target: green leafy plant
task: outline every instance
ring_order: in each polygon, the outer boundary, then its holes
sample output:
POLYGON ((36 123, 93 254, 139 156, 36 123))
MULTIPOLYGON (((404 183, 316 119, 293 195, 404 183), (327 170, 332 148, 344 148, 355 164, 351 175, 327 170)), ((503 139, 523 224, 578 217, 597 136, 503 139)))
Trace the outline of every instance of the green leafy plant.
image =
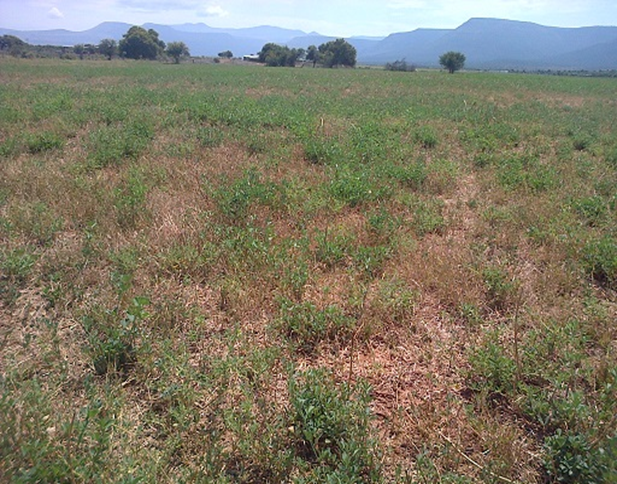
POLYGON ((419 297, 418 293, 410 288, 405 282, 395 278, 396 279, 388 279, 380 281, 377 297, 372 303, 373 307, 378 310, 382 318, 386 320, 390 320, 398 324, 405 324, 410 323, 416 308, 419 297))
POLYGON ((349 234, 335 232, 327 230, 317 236, 317 246, 315 252, 315 256, 316 260, 325 264, 328 268, 332 268, 336 266, 345 264, 353 248, 354 238, 349 234))
POLYGON ((495 309, 502 310, 507 308, 507 306, 514 302, 517 287, 515 283, 507 272, 502 268, 494 266, 488 266, 481 272, 485 283, 489 304, 495 309))
POLYGON ((492 394, 509 395, 515 388, 516 361, 505 353, 503 346, 499 342, 497 332, 489 333, 483 345, 473 352, 469 359, 472 367, 469 377, 471 382, 471 386, 477 391, 481 391, 485 390, 492 394))
POLYGON ((12 250, 4 249, 0 250, 0 298, 7 304, 11 304, 17 298, 19 291, 25 284, 38 258, 34 252, 25 248, 17 248, 12 250))
POLYGON ((572 141, 572 144, 575 150, 580 151, 584 151, 588 149, 591 145, 593 140, 590 136, 585 134, 580 133, 575 135, 572 141))
POLYGON ((279 325, 283 334, 290 338, 301 352, 311 354, 320 342, 329 340, 333 341, 337 340, 342 341, 350 337, 355 325, 355 320, 351 317, 344 314, 341 309, 335 306, 329 306, 321 310, 311 303, 306 302, 300 303, 295 303, 287 299, 281 299, 281 312, 279 325))
POLYGON ((335 139, 324 137, 312 136, 305 140, 303 144, 304 148, 304 156, 307 161, 313 164, 325 165, 339 160, 342 156, 341 146, 339 144, 335 139))
POLYGON ((422 236, 431 233, 438 233, 445 228, 446 222, 442 214, 443 204, 440 200, 433 199, 426 201, 418 201, 415 205, 413 224, 414 229, 418 236, 422 236))
POLYGON ((0 382, 0 467, 0 472, 12 482, 18 483, 37 482, 94 482, 109 474, 109 470, 113 467, 114 455, 110 454, 111 436, 116 421, 104 403, 94 398, 81 408, 76 408, 67 413, 55 411, 53 407, 53 397, 36 378, 26 382, 0 382), (24 402, 28 402, 28 407, 22 410, 18 407, 24 402))
POLYGON ((120 226, 124 228, 134 228, 140 217, 146 216, 146 210, 144 205, 149 188, 146 183, 144 174, 136 169, 130 168, 126 181, 114 191, 115 198, 114 205, 117 212, 117 220, 120 226))
POLYGON ((335 482, 378 482, 380 477, 379 450, 370 430, 371 415, 368 406, 370 402, 370 387, 363 383, 353 386, 346 384, 337 385, 329 372, 318 368, 290 378, 290 418, 297 444, 297 451, 300 457, 314 464, 313 477, 335 482))
POLYGON ((361 245, 356 248, 353 255, 354 264, 364 276, 371 278, 376 276, 380 271, 384 263, 387 259, 390 253, 390 249, 387 245, 365 246, 361 245))
POLYGON ((378 185, 368 169, 361 169, 343 168, 337 172, 334 178, 330 183, 329 190, 332 195, 352 207, 366 203, 388 198, 390 190, 386 187, 378 185))
POLYGON ((112 310, 106 310, 99 307, 95 308, 87 315, 82 318, 82 323, 88 339, 88 349, 95 372, 100 375, 117 372, 126 373, 136 357, 136 344, 141 331, 140 325, 146 316, 145 306, 149 303, 149 299, 142 297, 136 297, 130 303, 127 309, 123 312, 117 307, 112 310))
POLYGON ((31 239, 37 244, 43 246, 49 246, 53 242, 54 238, 64 227, 64 220, 55 213, 53 209, 43 202, 39 201, 25 203, 10 210, 9 215, 12 227, 31 239))
POLYGON ((414 140, 424 148, 429 149, 435 148, 437 146, 439 139, 436 130, 432 127, 427 125, 423 125, 415 130, 413 136, 414 140))
MULTIPOLYGON (((609 454, 603 449, 594 448, 585 435, 565 432, 558 428, 556 433, 546 438, 544 444, 544 448, 547 453, 545 465, 549 474, 556 482, 572 484, 584 482, 589 483, 597 483, 608 482, 606 478, 611 479, 608 474, 609 470, 608 463, 609 454)), ((612 451, 613 455, 617 444, 617 436, 608 444, 613 447, 612 451)))
POLYGON ((126 160, 135 159, 145 150, 154 134, 151 126, 144 122, 137 121, 116 125, 100 127, 98 130, 92 132, 89 137, 89 166, 93 168, 103 168, 112 165, 120 165, 126 160))
POLYGON ((29 153, 34 154, 63 148, 64 144, 64 140, 57 134, 50 132, 43 132, 41 133, 33 134, 26 138, 26 146, 29 153))
POLYGON ((397 164, 386 167, 384 171, 389 176, 398 182, 404 187, 410 188, 418 190, 423 186, 428 176, 426 165, 423 161, 417 161, 402 165, 397 164))
POLYGON ((217 201, 219 209, 229 220, 239 221, 243 221, 247 218, 252 204, 260 204, 275 207, 282 207, 284 204, 284 192, 276 183, 267 181, 262 181, 262 177, 256 169, 251 169, 246 171, 244 176, 236 180, 229 184, 223 184, 214 190, 214 196, 217 201))
POLYGON ((201 146, 208 148, 213 148, 218 146, 222 144, 224 140, 224 134, 220 128, 212 126, 206 125, 198 128, 197 133, 197 138, 201 146))
POLYGON ((578 215, 590 226, 598 226, 604 221, 608 211, 608 205, 602 196, 595 195, 595 196, 580 198, 572 201, 572 206, 578 215))
POLYGON ((617 242, 614 237, 607 236, 592 241, 585 245, 582 256, 585 269, 593 279, 602 284, 613 287, 617 284, 617 242))

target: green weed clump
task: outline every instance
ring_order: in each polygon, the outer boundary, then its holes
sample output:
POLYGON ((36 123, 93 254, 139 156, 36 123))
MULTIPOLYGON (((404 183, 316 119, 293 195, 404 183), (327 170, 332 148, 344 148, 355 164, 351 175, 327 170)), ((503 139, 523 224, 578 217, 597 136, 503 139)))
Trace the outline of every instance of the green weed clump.
POLYGON ((5 158, 13 156, 20 151, 20 145, 17 139, 13 138, 3 140, 0 144, 0 157, 5 158))
POLYGON ((206 125, 201 127, 197 131, 197 138, 201 146, 208 148, 213 148, 218 146, 222 144, 224 140, 224 136, 221 130, 216 127, 206 125))
POLYGON ((515 302, 517 287, 511 276, 502 268, 493 266, 485 268, 482 273, 486 287, 489 303, 493 309, 503 310, 509 305, 515 302))
POLYGON ((428 175, 426 164, 422 161, 418 161, 412 163, 400 165, 392 165, 384 169, 385 173, 401 184, 401 186, 418 190, 423 186, 427 179, 428 175))
POLYGON ((583 261, 585 269, 592 278, 601 284, 614 288, 617 287, 617 242, 615 238, 611 236, 607 236, 590 242, 583 248, 583 261))
MULTIPOLYGON (((33 482, 95 482, 101 479, 113 479, 115 466, 121 459, 114 455, 111 435, 116 427, 115 416, 104 403, 95 399, 83 406, 78 405, 70 411, 68 418, 53 408, 54 397, 45 391, 43 381, 36 380, 14 383, 3 380, 0 385, 0 472, 8 482, 22 483, 33 482), (29 405, 24 413, 19 411, 19 406, 25 402, 29 405)), ((136 476, 141 474, 136 468, 136 476)))
POLYGON ((134 160, 146 149, 154 135, 152 128, 149 124, 141 121, 135 121, 117 125, 103 126, 89 135, 88 145, 89 145, 88 165, 95 169, 100 168, 104 168, 111 165, 118 166, 122 164, 127 160, 134 160))
POLYGON ((317 246, 315 252, 315 257, 317 261, 325 264, 327 268, 332 268, 338 265, 346 265, 349 255, 353 249, 354 239, 351 234, 332 232, 326 230, 322 234, 318 234, 317 239, 317 246))
POLYGON ((317 309, 315 305, 308 302, 296 303, 284 298, 281 302, 281 313, 279 325, 282 333, 293 341, 299 351, 311 355, 321 342, 327 341, 343 343, 350 338, 355 327, 355 321, 352 317, 345 315, 341 309, 335 306, 329 306, 322 310, 317 309))
POLYGON ((299 455, 302 459, 311 464, 310 471, 300 482, 363 482, 367 483, 380 482, 379 450, 370 430, 371 413, 368 406, 370 402, 370 387, 362 383, 352 386, 347 384, 337 385, 329 372, 322 369, 308 371, 290 380, 290 417, 299 455))
POLYGON ((137 341, 141 330, 140 326, 146 314, 145 307, 149 302, 145 297, 134 298, 122 315, 121 310, 117 307, 112 310, 105 310, 101 308, 95 308, 83 318, 82 324, 88 340, 88 349, 94 370, 99 375, 118 372, 126 373, 136 357, 137 341))
POLYGON ((31 135, 27 138, 26 143, 27 150, 30 154, 34 154, 63 148, 64 144, 64 140, 56 134, 51 132, 44 132, 31 135))
POLYGON ((269 206, 276 209, 282 209, 285 205, 285 192, 282 187, 274 182, 266 181, 262 181, 262 177, 258 171, 254 169, 246 170, 245 175, 230 184, 222 182, 220 187, 214 189, 214 197, 222 214, 230 221, 245 221, 251 212, 251 208, 255 205, 269 206))
POLYGON ((590 357, 587 353, 588 342, 584 325, 577 321, 570 321, 560 325, 554 322, 547 324, 543 330, 530 332, 523 342, 508 344, 499 338, 499 332, 488 333, 483 345, 472 354, 470 360, 472 367, 468 377, 472 388, 481 394, 486 404, 493 405, 501 399, 512 405, 533 425, 538 425, 544 435, 542 445, 545 452, 543 464, 550 478, 557 482, 603 482, 617 471, 615 467, 616 435, 611 420, 614 413, 617 370, 613 367, 597 381, 589 367, 590 357), (594 392, 587 391, 589 385, 595 386, 594 392))
POLYGON ((404 282, 396 278, 389 280, 382 280, 378 288, 377 297, 370 303, 379 316, 382 322, 391 321, 398 325, 410 323, 418 305, 419 295, 416 291, 411 290, 404 282))
POLYGON ((438 143, 439 139, 438 135, 436 131, 433 127, 429 126, 422 126, 414 131, 413 137, 416 142, 420 144, 423 148, 428 149, 432 149, 436 147, 438 143))
POLYGON ((580 151, 584 151, 590 148, 593 141, 592 137, 586 134, 580 133, 573 137, 572 144, 575 150, 580 151))
POLYGON ((313 164, 322 165, 327 165, 342 159, 342 147, 337 140, 325 137, 310 137, 304 141, 304 156, 307 161, 313 164))
POLYGON ((443 208, 443 204, 440 200, 434 199, 430 199, 425 201, 421 200, 416 203, 414 212, 413 227, 418 236, 423 236, 430 233, 438 233, 444 229, 446 225, 446 221, 442 214, 443 208))
POLYGON ((558 482, 568 483, 593 482, 610 482, 616 474, 617 469, 614 463, 617 456, 617 434, 604 443, 602 447, 594 447, 585 435, 577 434, 569 434, 559 429, 556 433, 545 439, 544 448, 547 454, 546 467, 549 475, 558 482))
POLYGON ((23 248, 17 248, 10 250, 6 249, 0 250, 0 297, 6 305, 10 305, 17 298, 20 289, 22 289, 27 282, 29 276, 38 258, 34 251, 23 248))
POLYGON ((118 223, 122 228, 133 229, 139 220, 147 215, 145 205, 146 198, 149 188, 144 174, 135 169, 130 169, 126 181, 114 191, 114 206, 116 210, 118 223))
POLYGON ((335 198, 353 207, 372 202, 389 198, 391 191, 389 187, 379 184, 368 170, 364 169, 348 168, 344 168, 337 171, 329 186, 329 192, 335 198))
POLYGON ((470 360, 473 371, 470 375, 472 388, 478 391, 487 391, 491 394, 495 394, 505 396, 511 394, 515 387, 516 362, 513 359, 504 349, 502 345, 499 341, 499 334, 496 332, 488 335, 482 348, 472 354, 470 360), (475 379, 479 377, 479 381, 475 379))
POLYGON ((594 196, 581 198, 572 201, 572 206, 576 212, 587 225, 592 226, 597 226, 602 224, 609 212, 607 204, 603 197, 596 195, 594 196))

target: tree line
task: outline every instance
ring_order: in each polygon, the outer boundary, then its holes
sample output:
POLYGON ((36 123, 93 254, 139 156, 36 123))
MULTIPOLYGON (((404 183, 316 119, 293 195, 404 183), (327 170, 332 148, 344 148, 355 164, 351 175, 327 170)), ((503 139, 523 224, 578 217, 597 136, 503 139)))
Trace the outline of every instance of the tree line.
POLYGON ((71 47, 53 46, 37 46, 31 45, 12 35, 0 36, 0 51, 16 57, 40 56, 45 57, 51 56, 66 57, 73 54, 83 59, 84 55, 100 55, 110 60, 115 56, 130 59, 140 59, 155 60, 167 56, 173 59, 175 63, 179 63, 182 58, 190 56, 189 48, 182 42, 171 42, 167 44, 159 38, 159 34, 153 29, 148 30, 138 26, 132 26, 124 35, 120 42, 113 39, 102 39, 98 45, 88 44, 77 44, 71 47))
MULTIPOLYGON (((167 44, 159 38, 159 34, 153 29, 147 29, 137 26, 132 26, 117 43, 114 39, 103 39, 98 45, 86 44, 77 44, 71 48, 54 46, 31 46, 17 37, 10 35, 0 36, 0 52, 6 52, 17 57, 25 57, 33 55, 49 56, 55 54, 61 57, 70 55, 68 49, 72 49, 72 53, 82 58, 86 55, 100 55, 110 60, 116 55, 122 58, 156 60, 166 56, 179 63, 181 59, 190 56, 189 47, 183 42, 176 41, 167 44)), ((355 67, 357 54, 356 48, 342 37, 317 46, 311 45, 307 49, 290 47, 274 43, 266 43, 258 54, 258 61, 268 66, 284 66, 293 67, 299 62, 310 62, 315 68, 318 64, 324 67, 355 67)), ((462 53, 450 51, 440 56, 439 63, 451 73, 463 68, 466 59, 462 53)), ((414 71, 416 67, 403 60, 385 64, 385 69, 397 71, 414 71)), ((219 58, 233 58, 233 53, 228 50, 218 54, 219 58)))
POLYGON ((347 67, 354 67, 356 63, 357 52, 355 47, 341 38, 321 44, 319 47, 313 45, 309 46, 306 50, 302 48, 292 48, 274 43, 266 43, 258 54, 258 60, 268 66, 279 67, 293 67, 299 62, 312 62, 313 68, 318 64, 329 68, 338 66, 347 67))

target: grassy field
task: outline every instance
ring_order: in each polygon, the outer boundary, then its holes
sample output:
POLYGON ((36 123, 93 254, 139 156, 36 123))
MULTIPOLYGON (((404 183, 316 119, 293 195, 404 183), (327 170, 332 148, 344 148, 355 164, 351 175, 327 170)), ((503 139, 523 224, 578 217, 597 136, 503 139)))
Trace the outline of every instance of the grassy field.
POLYGON ((434 483, 608 483, 617 481, 617 83, 612 79, 583 79, 482 73, 390 72, 376 70, 274 69, 246 66, 0 59, 0 478, 1 482, 434 483))

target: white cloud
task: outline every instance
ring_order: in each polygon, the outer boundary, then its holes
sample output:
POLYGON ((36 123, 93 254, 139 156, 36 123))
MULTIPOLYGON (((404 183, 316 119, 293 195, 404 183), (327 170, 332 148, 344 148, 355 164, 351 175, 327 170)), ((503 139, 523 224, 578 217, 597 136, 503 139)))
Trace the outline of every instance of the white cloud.
POLYGON ((60 19, 64 18, 64 14, 56 7, 52 7, 47 13, 47 16, 52 19, 60 19))
POLYGON ((209 3, 202 0, 117 0, 116 5, 121 8, 126 7, 138 11, 146 12, 152 14, 166 12, 187 12, 194 11, 198 16, 209 17, 215 17, 220 18, 228 16, 229 12, 217 3, 209 3))
POLYGON ((191 10, 199 8, 202 2, 198 0, 118 0, 118 5, 121 7, 127 7, 139 10, 154 12, 159 11, 188 10, 191 10))
POLYGON ((225 17, 229 15, 229 12, 224 9, 219 5, 213 5, 206 7, 206 8, 204 12, 204 16, 209 17, 218 17, 220 18, 225 17))

